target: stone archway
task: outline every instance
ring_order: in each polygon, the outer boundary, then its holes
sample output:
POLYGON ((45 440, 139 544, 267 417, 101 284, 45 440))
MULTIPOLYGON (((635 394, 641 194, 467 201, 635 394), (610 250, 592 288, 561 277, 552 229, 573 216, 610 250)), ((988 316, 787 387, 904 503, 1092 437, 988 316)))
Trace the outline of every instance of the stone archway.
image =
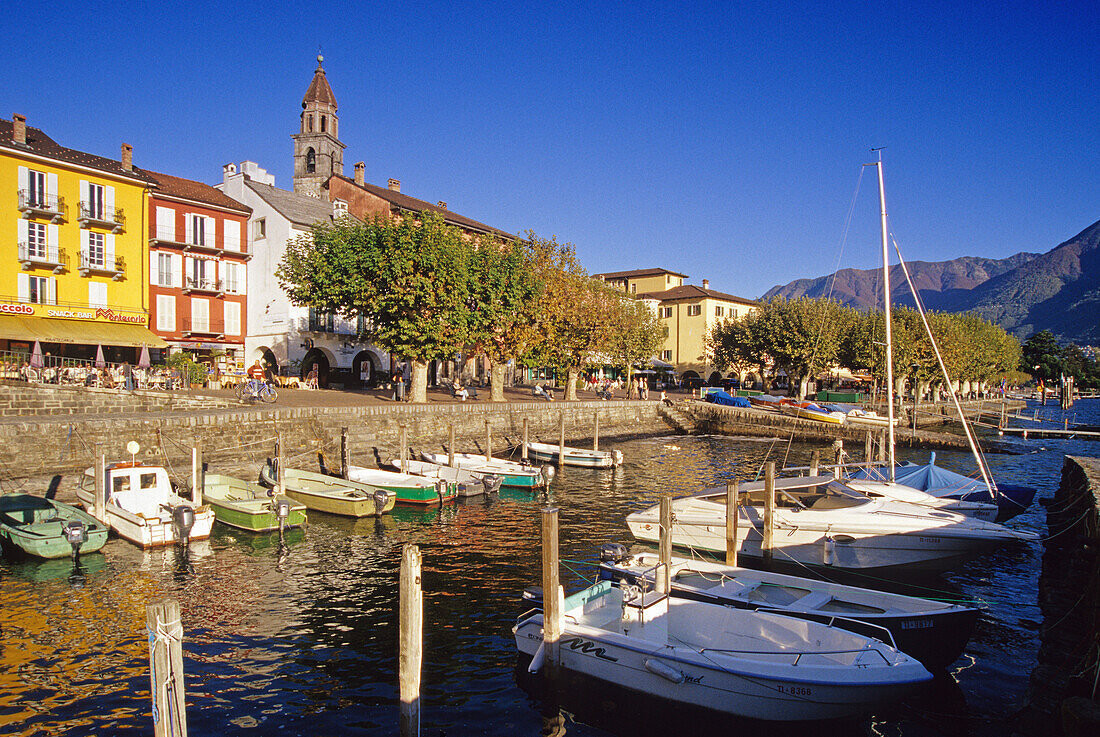
POLYGON ((713 371, 710 375, 707 380, 707 386, 719 386, 722 379, 721 373, 717 371, 713 371))
POLYGON ((317 348, 313 348, 305 354, 302 360, 300 368, 300 379, 304 386, 307 377, 316 363, 318 374, 318 388, 328 388, 330 371, 330 362, 328 357, 324 352, 317 348))
POLYGON ((356 355, 352 364, 353 378, 361 388, 377 386, 384 378, 379 361, 370 351, 363 350, 356 355))

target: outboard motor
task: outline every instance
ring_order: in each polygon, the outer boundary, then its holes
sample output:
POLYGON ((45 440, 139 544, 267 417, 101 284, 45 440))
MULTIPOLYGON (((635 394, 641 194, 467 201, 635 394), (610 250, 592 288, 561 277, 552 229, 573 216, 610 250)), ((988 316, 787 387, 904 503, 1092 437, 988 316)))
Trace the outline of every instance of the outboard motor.
POLYGON ((435 484, 435 488, 438 499, 441 505, 448 493, 448 482, 443 479, 438 479, 435 484))
POLYGON ((629 556, 626 546, 620 543, 606 543, 600 546, 599 557, 600 563, 609 563, 616 564, 621 562, 629 556))
POLYGON ((280 532, 282 532, 286 522, 289 516, 291 507, 290 502, 286 497, 279 497, 273 501, 274 512, 278 520, 280 532))
POLYGON ((172 509, 172 519, 177 541, 185 545, 188 544, 190 534, 195 522, 195 513, 193 508, 188 505, 178 505, 172 509))
POLYGON ((381 489, 376 489, 373 496, 375 508, 375 513, 378 517, 382 515, 386 507, 389 497, 389 492, 381 489))
POLYGON ((613 466, 618 466, 622 465, 624 459, 622 451, 616 449, 611 451, 612 455, 612 460, 613 466))
POLYGON ((84 522, 80 520, 69 520, 63 526, 63 532, 66 539, 72 547, 72 555, 75 559, 79 554, 80 549, 84 543, 88 541, 88 533, 84 522))
POLYGON ((552 482, 556 475, 556 470, 554 466, 548 465, 544 465, 539 469, 544 486, 549 486, 552 482))
POLYGON ((481 476, 481 482, 484 488, 486 494, 490 494, 498 492, 502 486, 503 476, 491 474, 481 476))

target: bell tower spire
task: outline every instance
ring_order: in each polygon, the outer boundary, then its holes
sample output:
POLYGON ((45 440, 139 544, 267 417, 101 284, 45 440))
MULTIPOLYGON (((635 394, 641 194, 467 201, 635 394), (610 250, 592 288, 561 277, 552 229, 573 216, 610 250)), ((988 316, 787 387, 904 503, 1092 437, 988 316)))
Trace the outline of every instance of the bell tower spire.
POLYGON ((294 169, 293 188, 295 192, 320 197, 323 183, 333 174, 342 174, 342 157, 345 146, 338 138, 337 103, 322 66, 323 58, 319 53, 317 59, 318 65, 303 99, 299 133, 292 135, 294 146, 294 169))

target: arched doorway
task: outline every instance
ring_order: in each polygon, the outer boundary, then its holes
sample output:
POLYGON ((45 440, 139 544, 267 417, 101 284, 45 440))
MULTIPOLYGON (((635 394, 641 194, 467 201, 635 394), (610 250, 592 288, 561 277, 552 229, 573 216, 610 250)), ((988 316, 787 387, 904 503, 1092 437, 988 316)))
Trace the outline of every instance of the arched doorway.
POLYGON ((698 373, 692 370, 684 372, 681 376, 681 387, 687 389, 693 389, 702 385, 702 380, 698 373))
POLYGON ((719 386, 722 379, 721 372, 715 371, 708 377, 707 382, 708 386, 719 386))
POLYGON ((300 379, 304 385, 307 376, 316 364, 318 373, 318 386, 321 388, 328 388, 330 368, 330 364, 328 358, 321 350, 314 348, 307 352, 301 363, 300 372, 300 379))
POLYGON ((377 359, 373 354, 368 351, 360 351, 355 357, 352 364, 353 376, 360 387, 377 386, 382 379, 381 369, 377 359))

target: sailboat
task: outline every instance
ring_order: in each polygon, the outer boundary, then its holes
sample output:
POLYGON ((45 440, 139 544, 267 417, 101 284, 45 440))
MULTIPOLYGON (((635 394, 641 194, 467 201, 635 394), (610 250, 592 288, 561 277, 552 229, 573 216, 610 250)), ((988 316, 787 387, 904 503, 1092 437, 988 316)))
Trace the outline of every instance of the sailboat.
POLYGON ((1012 496, 1001 493, 986 464, 970 426, 963 412, 927 318, 918 292, 913 285, 906 266, 899 253, 899 262, 909 284, 916 305, 962 425, 981 478, 981 484, 988 495, 983 497, 974 494, 974 488, 961 495, 957 479, 934 474, 930 471, 925 474, 926 482, 921 488, 899 481, 897 474, 898 468, 895 457, 895 436, 894 395, 891 287, 889 269, 889 242, 881 149, 877 149, 878 161, 863 166, 876 166, 879 190, 883 276, 887 394, 888 464, 885 469, 866 469, 854 475, 858 482, 857 487, 864 491, 872 491, 888 498, 894 497, 899 484, 907 495, 909 488, 916 488, 936 498, 958 500, 955 510, 982 518, 1004 520, 1017 514, 1029 505, 1034 498, 1035 490, 1028 487, 1014 487, 1012 496), (996 504, 995 512, 987 509, 996 504), (970 511, 963 510, 958 505, 966 506, 970 511))

